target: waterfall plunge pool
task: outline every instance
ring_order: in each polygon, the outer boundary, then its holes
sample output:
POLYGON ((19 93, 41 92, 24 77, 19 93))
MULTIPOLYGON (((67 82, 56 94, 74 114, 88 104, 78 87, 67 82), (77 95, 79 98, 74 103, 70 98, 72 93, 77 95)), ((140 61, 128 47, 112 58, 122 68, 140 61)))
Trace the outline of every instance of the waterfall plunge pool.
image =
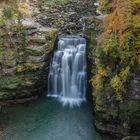
POLYGON ((54 98, 45 98, 41 99, 37 100, 39 101, 32 102, 28 104, 8 107, 4 108, 4 112, 0 114, 0 123, 3 128, 3 136, 0 136, 0 140, 113 140, 113 139, 105 135, 96 132, 96 131, 93 124, 93 115, 92 113, 90 103, 86 102, 81 103, 80 107, 76 106, 75 105, 72 109, 68 106, 64 106, 64 108, 62 105, 59 101, 54 98))

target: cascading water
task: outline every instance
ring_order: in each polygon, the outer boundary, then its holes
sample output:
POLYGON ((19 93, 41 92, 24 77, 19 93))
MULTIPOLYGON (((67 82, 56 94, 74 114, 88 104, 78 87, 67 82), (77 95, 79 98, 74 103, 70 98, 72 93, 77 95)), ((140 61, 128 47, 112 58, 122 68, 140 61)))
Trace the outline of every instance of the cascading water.
POLYGON ((63 102, 63 105, 70 104, 70 106, 76 105, 80 105, 81 102, 85 100, 86 88, 87 77, 86 68, 86 40, 83 38, 79 36, 74 36, 68 35, 70 36, 61 37, 59 38, 58 43, 57 49, 54 54, 51 66, 50 65, 50 70, 48 78, 48 96, 57 97, 63 102))

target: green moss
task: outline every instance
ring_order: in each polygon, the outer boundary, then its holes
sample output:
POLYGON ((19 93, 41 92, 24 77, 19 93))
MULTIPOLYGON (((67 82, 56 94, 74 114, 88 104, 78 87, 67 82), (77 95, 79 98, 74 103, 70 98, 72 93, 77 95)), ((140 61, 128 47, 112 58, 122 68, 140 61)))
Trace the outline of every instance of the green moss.
POLYGON ((45 53, 45 49, 44 49, 41 51, 33 50, 28 48, 28 49, 25 50, 25 53, 26 55, 39 56, 43 55, 45 53))
POLYGON ((44 36, 40 37, 34 37, 30 39, 29 43, 33 45, 44 45, 46 42, 46 38, 45 40, 44 36))
POLYGON ((23 90, 27 88, 27 91, 29 86, 30 88, 31 90, 31 88, 39 79, 41 75, 40 71, 35 71, 37 72, 31 71, 26 73, 21 73, 14 75, 9 75, 1 76, 0 79, 0 91, 6 92, 10 92, 9 93, 14 91, 17 92, 20 90, 22 91, 23 90))
POLYGON ((11 76, 1 76, 0 79, 0 88, 1 90, 4 89, 2 90, 7 89, 15 89, 25 84, 25 81, 20 77, 13 75, 11 76))
POLYGON ((11 92, 7 91, 9 92, 4 91, 0 91, 0 100, 9 99, 13 96, 17 95, 16 94, 15 92, 11 92))
POLYGON ((41 31, 42 36, 43 35, 45 35, 45 37, 49 40, 55 40, 58 34, 59 30, 58 29, 50 28, 46 29, 48 28, 45 29, 47 30, 41 31))
POLYGON ((13 67, 14 66, 14 62, 13 62, 16 56, 16 51, 13 49, 7 49, 6 50, 6 47, 2 53, 1 59, 2 57, 1 62, 2 64, 7 67, 13 67))
POLYGON ((0 76, 0 100, 14 99, 19 98, 31 96, 33 91, 38 90, 42 85, 43 80, 38 83, 38 82, 41 76, 41 72, 37 71, 38 72, 34 72, 22 73, 14 75, 10 75, 0 76))
POLYGON ((31 71, 36 71, 42 68, 42 67, 44 63, 39 64, 29 63, 22 63, 24 64, 20 64, 16 66, 16 72, 19 73, 31 71))

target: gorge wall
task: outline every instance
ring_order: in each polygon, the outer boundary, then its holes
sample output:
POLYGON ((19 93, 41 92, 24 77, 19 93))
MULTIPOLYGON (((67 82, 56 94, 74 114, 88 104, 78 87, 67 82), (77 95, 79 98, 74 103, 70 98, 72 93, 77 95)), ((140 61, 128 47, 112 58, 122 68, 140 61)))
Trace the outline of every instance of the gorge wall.
POLYGON ((139 19, 140 15, 139 11, 140 7, 140 2, 133 0, 134 1, 128 0, 125 1, 121 0, 108 1, 102 0, 98 0, 103 4, 99 8, 106 13, 108 13, 103 19, 102 17, 100 32, 97 36, 97 45, 94 52, 92 56, 95 56, 92 58, 93 66, 93 76, 91 80, 92 86, 93 84, 94 90, 93 94, 95 101, 95 125, 98 130, 112 134, 120 136, 127 135, 140 135, 140 120, 139 122, 140 114, 140 108, 139 77, 139 41, 140 43, 139 36, 140 32, 139 19))

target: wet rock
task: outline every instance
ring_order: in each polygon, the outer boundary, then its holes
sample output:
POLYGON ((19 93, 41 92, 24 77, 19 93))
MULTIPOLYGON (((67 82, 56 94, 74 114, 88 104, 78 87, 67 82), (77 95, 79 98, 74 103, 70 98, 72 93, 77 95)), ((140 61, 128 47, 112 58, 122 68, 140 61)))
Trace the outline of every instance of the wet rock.
POLYGON ((44 58, 46 58, 46 54, 41 55, 43 56, 28 56, 27 58, 27 62, 37 63, 42 62, 43 62, 47 59, 44 58))
POLYGON ((136 98, 134 99, 140 99, 140 78, 138 77, 136 77, 132 80, 131 81, 129 89, 131 91, 130 94, 130 98, 134 98, 132 99, 136 98))
POLYGON ((125 135, 123 131, 123 128, 120 126, 116 126, 112 124, 104 124, 101 122, 95 121, 95 125, 97 130, 101 132, 106 133, 117 136, 125 135))
POLYGON ((5 68, 3 69, 3 73, 6 74, 11 74, 15 71, 16 67, 14 67, 12 68, 7 69, 5 68))
POLYGON ((30 35, 32 35, 38 32, 38 29, 37 28, 33 28, 29 30, 27 30, 27 34, 30 35))
POLYGON ((125 137, 121 140, 140 140, 140 137, 138 136, 128 136, 126 137, 125 137))
POLYGON ((44 45, 41 46, 37 45, 31 45, 27 47, 33 51, 36 51, 41 52, 47 47, 44 45))

